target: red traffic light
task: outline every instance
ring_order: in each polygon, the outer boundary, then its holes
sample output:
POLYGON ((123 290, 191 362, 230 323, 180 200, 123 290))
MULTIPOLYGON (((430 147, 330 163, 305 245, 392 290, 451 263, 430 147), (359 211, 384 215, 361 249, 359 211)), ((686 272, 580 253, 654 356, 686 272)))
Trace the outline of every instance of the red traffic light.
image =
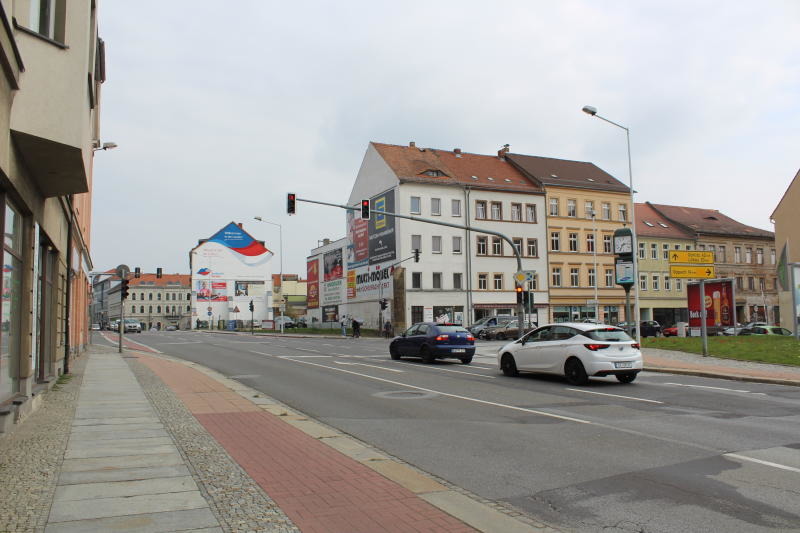
POLYGON ((368 220, 370 217, 370 200, 366 199, 362 199, 364 200, 361 200, 361 219, 368 220))
POLYGON ((296 213, 296 197, 295 193, 287 193, 287 213, 291 215, 296 213))

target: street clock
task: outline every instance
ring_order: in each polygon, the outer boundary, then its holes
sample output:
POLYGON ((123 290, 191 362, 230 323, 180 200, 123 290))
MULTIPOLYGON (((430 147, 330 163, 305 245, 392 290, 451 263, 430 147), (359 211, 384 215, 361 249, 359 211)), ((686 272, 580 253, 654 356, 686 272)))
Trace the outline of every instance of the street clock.
POLYGON ((628 228, 622 228, 615 231, 613 237, 614 249, 614 253, 619 256, 631 256, 633 253, 633 238, 632 231, 628 228))

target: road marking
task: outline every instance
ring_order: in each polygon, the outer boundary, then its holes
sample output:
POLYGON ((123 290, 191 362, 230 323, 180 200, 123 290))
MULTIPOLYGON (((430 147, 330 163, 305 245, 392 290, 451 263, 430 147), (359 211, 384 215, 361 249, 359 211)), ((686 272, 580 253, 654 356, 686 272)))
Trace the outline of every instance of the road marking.
POLYGON ((327 355, 281 355, 279 356, 272 356, 274 357, 283 358, 281 359, 294 358, 330 358, 333 356, 327 355))
POLYGON ((669 385, 687 387, 707 389, 744 393, 762 395, 767 395, 764 393, 755 393, 750 391, 744 390, 726 388, 710 386, 705 386, 688 384, 672 383, 664 383, 665 385, 669 385))
POLYGON ((165 342, 159 343, 162 345, 172 345, 193 344, 205 344, 201 341, 188 341, 184 342, 165 342))
POLYGON ((607 393, 598 392, 571 388, 567 388, 566 390, 591 394, 620 398, 638 401, 660 404, 663 404, 664 402, 647 399, 626 396, 607 393))
POLYGON ((432 389, 417 386, 361 373, 302 360, 287 358, 285 359, 307 365, 316 366, 327 369, 350 374, 403 387, 437 394, 439 395, 472 402, 497 407, 539 415, 562 420, 591 425, 599 425, 590 421, 577 418, 549 413, 542 411, 505 404, 443 392, 432 389))
POLYGON ((789 466, 749 457, 737 454, 731 453, 724 454, 724 456, 752 462, 784 470, 793 472, 800 473, 800 468, 791 467, 789 466))
MULTIPOLYGON (((475 373, 455 370, 436 367, 435 366, 415 365, 415 368, 420 368, 430 370, 444 371, 449 372, 463 374, 491 379, 496 379, 496 376, 491 376, 475 373)), ((394 364, 406 364, 408 363, 397 362, 394 364)))
MULTIPOLYGON (((123 343, 129 343, 138 345, 144 347, 153 352, 161 354, 162 352, 143 343, 131 340, 130 338, 123 336, 123 343)), ((103 334, 107 341, 111 342, 115 346, 119 346, 119 338, 117 335, 117 339, 110 339, 103 334)), ((124 345, 123 348, 127 348, 124 345)))
POLYGON ((406 372, 402 370, 389 368, 376 365, 371 365, 362 363, 358 363, 341 361, 334 361, 335 364, 346 365, 355 365, 369 367, 387 371, 399 373, 403 373, 406 372))

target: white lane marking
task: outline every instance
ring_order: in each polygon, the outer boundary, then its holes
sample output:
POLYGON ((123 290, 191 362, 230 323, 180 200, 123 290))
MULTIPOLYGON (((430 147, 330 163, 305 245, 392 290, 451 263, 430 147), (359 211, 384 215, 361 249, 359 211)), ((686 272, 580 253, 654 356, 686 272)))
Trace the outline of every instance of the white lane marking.
POLYGON ((322 342, 322 346, 334 346, 333 344, 323 343, 322 342))
POLYGON ((308 361, 285 358, 288 360, 300 363, 354 375, 403 387, 432 393, 447 397, 473 402, 481 404, 539 415, 562 420, 591 425, 600 425, 590 421, 577 418, 549 413, 542 411, 505 404, 459 395, 444 392, 391 380, 348 370, 315 363, 308 361))
MULTIPOLYGON (((152 352, 161 354, 162 352, 150 346, 143 343, 131 340, 128 336, 123 336, 123 341, 138 345, 146 348, 152 351, 152 352)), ((111 342, 114 346, 118 346, 119 342, 119 338, 115 339, 110 339, 104 335, 107 341, 111 342)))
POLYGON ((358 363, 341 361, 334 361, 335 364, 346 365, 353 365, 369 367, 387 371, 399 373, 404 373, 405 371, 397 369, 394 369, 376 365, 371 365, 362 363, 358 363))
POLYGON ((357 355, 347 354, 337 353, 331 352, 331 355, 339 356, 349 358, 376 358, 385 357, 385 355, 357 355))
POLYGON ((647 399, 626 396, 614 394, 591 391, 579 389, 568 388, 565 390, 585 393, 620 398, 651 403, 663 404, 664 402, 647 399))
MULTIPOLYGON (((417 368, 429 370, 443 371, 455 373, 463 374, 485 378, 490 379, 496 379, 496 376, 492 376, 481 374, 456 370, 441 368, 433 366, 418 365, 414 365, 414 368, 417 368)), ((397 362, 394 364, 408 364, 406 363, 401 363, 397 362)))
POLYGON ((690 384, 670 383, 664 383, 664 385, 669 385, 685 387, 697 388, 717 390, 744 393, 761 395, 765 395, 765 393, 755 393, 750 391, 744 390, 726 388, 710 386, 694 385, 690 384))
POLYGON ((724 454, 724 456, 742 460, 744 461, 748 461, 776 468, 793 472, 800 473, 800 468, 797 468, 768 461, 757 459, 737 454, 731 453, 724 454))
POLYGON ((294 358, 331 358, 331 356, 327 355, 291 355, 289 356, 283 355, 279 356, 272 356, 274 357, 283 358, 281 359, 294 358))
POLYGON ((193 344, 205 344, 201 341, 188 341, 184 342, 165 342, 159 343, 162 345, 172 345, 193 344))

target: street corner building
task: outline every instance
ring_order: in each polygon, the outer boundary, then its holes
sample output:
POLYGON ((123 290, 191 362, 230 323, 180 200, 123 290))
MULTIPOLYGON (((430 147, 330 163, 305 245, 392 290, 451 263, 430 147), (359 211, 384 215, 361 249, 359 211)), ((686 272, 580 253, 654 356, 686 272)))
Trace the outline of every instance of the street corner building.
POLYGON ((101 144, 99 123, 101 87, 105 79, 104 42, 98 37, 96 0, 31 0, 0 3, 0 53, 3 67, 0 77, 0 194, 4 212, 0 220, 4 233, 0 309, 0 433, 10 431, 40 404, 41 393, 47 390, 61 373, 69 371, 71 359, 80 355, 89 340, 89 296, 91 200, 93 156, 100 147, 114 147, 113 143, 101 144))
POLYGON ((226 326, 229 321, 241 321, 247 325, 252 320, 259 328, 264 320, 273 320, 273 280, 271 270, 271 260, 274 254, 266 248, 264 242, 257 240, 244 229, 241 223, 230 222, 208 239, 201 239, 189 253, 191 276, 191 329, 206 329, 226 326), (253 307, 252 314, 249 307, 252 301, 253 307))

